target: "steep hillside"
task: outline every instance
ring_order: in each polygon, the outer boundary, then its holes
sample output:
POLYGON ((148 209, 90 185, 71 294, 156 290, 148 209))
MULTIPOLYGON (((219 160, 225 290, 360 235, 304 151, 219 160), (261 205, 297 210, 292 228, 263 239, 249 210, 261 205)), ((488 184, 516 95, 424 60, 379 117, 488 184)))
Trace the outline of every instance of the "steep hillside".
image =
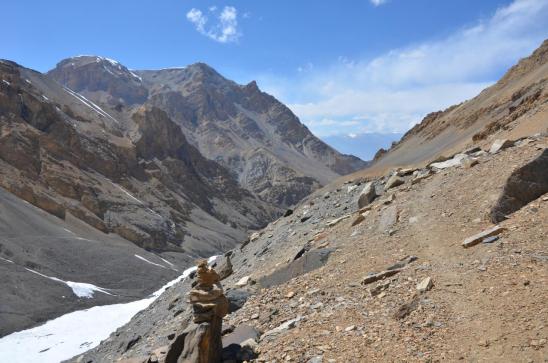
POLYGON ((481 92, 478 96, 442 111, 434 112, 426 116, 423 121, 406 133, 398 143, 387 152, 381 152, 370 172, 386 170, 391 167, 413 164, 422 164, 442 156, 449 156, 468 145, 487 145, 492 138, 507 138, 514 139, 523 136, 545 131, 548 125, 548 41, 547 39, 532 55, 522 60, 508 71, 497 83, 481 92))
POLYGON ((187 139, 206 157, 226 167, 241 186, 273 205, 287 207, 295 203, 319 187, 339 176, 362 168, 367 165, 356 157, 340 154, 310 133, 291 111, 273 97, 259 90, 255 82, 243 86, 226 79, 206 64, 198 63, 187 67, 160 70, 132 71, 114 61, 95 56, 82 56, 64 60, 48 73, 54 79, 102 106, 116 110, 123 119, 136 107, 143 104, 164 110, 173 121, 180 126, 187 139))
MULTIPOLYGON (((232 265, 231 274, 222 281, 230 306, 230 313, 224 319, 225 362, 252 360, 265 362, 290 361, 300 362, 449 361, 530 362, 543 361, 548 354, 547 285, 548 211, 548 136, 546 130, 546 96, 543 86, 528 99, 528 92, 543 84, 546 70, 545 43, 535 54, 512 69, 501 81, 472 100, 426 119, 368 170, 335 182, 307 197, 290 212, 249 237, 243 245, 233 250, 213 266, 225 273, 229 255, 232 265), (466 115, 473 107, 485 109, 465 127, 457 122, 448 124, 450 115, 466 115), (427 163, 431 158, 454 156, 442 162, 427 163), (509 141, 494 137, 521 135, 509 141), (519 117, 506 118, 517 110, 519 117), (512 94, 516 103, 509 109, 512 94), (424 165, 415 168, 405 163, 424 165), (392 163, 406 168, 393 168, 392 163)), ((186 297, 195 281, 192 277, 177 284, 95 348, 68 361, 73 362, 175 362, 183 347, 181 338, 193 314, 186 297)))
MULTIPOLYGON (((368 184, 365 180, 354 180, 310 196, 294 210, 293 214, 275 221, 231 254, 234 273, 222 282, 233 309, 224 321, 226 354, 230 353, 229 342, 242 343, 249 338, 255 340, 256 361, 336 362, 405 361, 540 361, 548 354, 546 302, 548 230, 548 179, 540 180, 545 194, 532 200, 501 223, 493 238, 476 238, 477 245, 466 248, 462 244, 470 237, 493 228, 488 214, 503 191, 508 179, 520 168, 543 155, 538 172, 546 174, 548 163, 548 136, 521 139, 516 145, 493 154, 480 151, 471 157, 478 163, 470 167, 461 165, 444 169, 419 169, 415 175, 406 171, 400 172, 403 184, 390 187, 391 174, 372 180, 379 195, 369 205, 361 199, 368 184)), ((190 279, 176 285, 97 347, 69 362, 170 362, 165 355, 178 348, 178 337, 189 323, 191 312, 186 301, 187 293, 194 282, 190 279)))

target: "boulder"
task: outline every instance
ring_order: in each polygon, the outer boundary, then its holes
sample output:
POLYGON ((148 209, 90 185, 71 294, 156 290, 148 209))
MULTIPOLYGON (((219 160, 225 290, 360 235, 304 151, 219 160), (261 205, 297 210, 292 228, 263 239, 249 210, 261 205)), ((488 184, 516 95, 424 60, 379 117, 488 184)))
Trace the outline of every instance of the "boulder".
POLYGON ((232 253, 228 252, 214 263, 213 266, 219 275, 221 280, 222 280, 229 276, 233 273, 233 269, 230 257, 232 253))
POLYGON ((247 291, 242 289, 231 289, 233 290, 228 290, 225 294, 228 300, 229 304, 229 313, 231 313, 236 311, 243 307, 243 306, 251 294, 247 291))
POLYGON ((358 208, 363 208, 372 202, 377 196, 377 194, 373 182, 368 182, 360 193, 358 201, 358 208))
POLYGON ((288 217, 292 215, 293 214, 293 210, 291 209, 287 209, 283 216, 284 217, 288 217))
POLYGON ((385 190, 387 190, 391 188, 396 187, 405 183, 405 180, 396 174, 394 175, 392 175, 387 181, 385 185, 385 190))
POLYGON ((507 180, 502 192, 496 203, 492 208, 490 212, 490 218, 493 223, 497 223, 507 218, 508 215, 518 210, 533 200, 548 192, 548 149, 544 149, 540 156, 513 172, 507 180))

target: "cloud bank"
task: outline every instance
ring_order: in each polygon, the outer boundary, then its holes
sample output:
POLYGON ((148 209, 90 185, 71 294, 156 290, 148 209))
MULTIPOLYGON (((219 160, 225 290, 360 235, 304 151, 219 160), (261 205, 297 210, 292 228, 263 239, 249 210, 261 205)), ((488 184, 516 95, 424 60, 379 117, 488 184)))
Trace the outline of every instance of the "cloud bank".
POLYGON ((427 41, 391 51, 372 59, 362 59, 350 60, 342 56, 329 67, 311 67, 295 79, 281 80, 277 77, 266 76, 259 79, 261 86, 281 99, 317 134, 321 136, 340 134, 378 132, 385 133, 404 132, 422 119, 426 114, 469 99, 494 82, 512 65, 520 58, 529 55, 548 35, 548 0, 516 0, 507 6, 498 9, 490 18, 481 20, 474 25, 462 28, 441 40, 427 41))
POLYGON ((187 12, 186 16, 187 20, 193 24, 195 28, 200 34, 204 35, 213 40, 222 43, 236 42, 241 35, 241 33, 238 29, 238 13, 236 8, 231 6, 225 6, 219 14, 217 14, 217 6, 211 6, 208 10, 215 18, 215 23, 208 27, 208 18, 200 9, 193 8, 187 12))

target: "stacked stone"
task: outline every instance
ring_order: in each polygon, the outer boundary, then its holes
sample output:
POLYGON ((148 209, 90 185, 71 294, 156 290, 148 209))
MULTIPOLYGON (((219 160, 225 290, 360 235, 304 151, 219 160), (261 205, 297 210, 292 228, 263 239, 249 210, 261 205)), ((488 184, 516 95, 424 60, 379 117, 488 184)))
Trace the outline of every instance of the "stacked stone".
POLYGON ((208 265, 206 260, 199 260, 197 268, 197 283, 189 293, 189 302, 192 306, 193 316, 193 321, 169 348, 166 358, 166 363, 220 363, 222 359, 222 319, 228 312, 229 303, 224 294, 220 281, 220 275, 208 265))
POLYGON ((197 275, 197 285, 189 292, 189 302, 191 303, 193 311, 193 321, 197 324, 218 320, 222 321, 222 319, 228 312, 228 301, 224 294, 220 281, 220 276, 216 271, 208 266, 207 261, 203 260, 198 262, 197 275))

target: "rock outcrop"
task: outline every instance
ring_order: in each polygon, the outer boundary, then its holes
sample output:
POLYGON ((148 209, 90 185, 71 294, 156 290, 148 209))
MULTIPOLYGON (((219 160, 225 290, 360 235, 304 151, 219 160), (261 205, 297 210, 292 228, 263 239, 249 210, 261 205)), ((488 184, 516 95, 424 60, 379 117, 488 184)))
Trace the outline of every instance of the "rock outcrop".
POLYGON ((535 159, 514 171, 508 179, 500 196, 496 203, 490 211, 490 218, 493 223, 498 223, 507 218, 508 215, 516 211, 528 203, 548 192, 548 149, 544 149, 542 153, 535 159))

